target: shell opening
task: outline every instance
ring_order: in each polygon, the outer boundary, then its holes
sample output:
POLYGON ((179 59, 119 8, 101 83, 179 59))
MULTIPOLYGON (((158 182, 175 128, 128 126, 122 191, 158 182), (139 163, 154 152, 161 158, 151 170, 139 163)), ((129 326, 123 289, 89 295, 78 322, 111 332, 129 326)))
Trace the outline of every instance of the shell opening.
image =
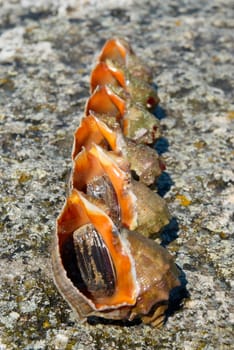
POLYGON ((104 241, 95 229, 93 225, 89 224, 83 226, 73 233, 73 242, 77 260, 77 264, 84 285, 86 289, 85 294, 91 295, 93 299, 97 301, 101 299, 105 296, 109 296, 113 295, 116 287, 116 274, 112 259, 104 241))
POLYGON ((134 305, 136 301, 136 283, 134 277, 134 269, 131 258, 125 248, 118 230, 111 219, 98 207, 87 200, 81 192, 73 190, 67 200, 62 213, 58 218, 57 223, 59 242, 59 250, 62 262, 67 275, 79 292, 92 302, 95 306, 96 310, 103 310, 117 306, 130 305, 134 305), (91 224, 97 232, 92 229, 91 244, 89 240, 91 233, 82 238, 81 230, 86 224, 91 224), (110 286, 110 295, 103 294, 101 298, 99 295, 99 289, 100 285, 106 288, 110 286), (77 258, 79 255, 85 257, 85 262, 77 263, 77 258), (91 253, 92 247, 95 251, 94 257, 85 255, 91 253), (84 268, 85 264, 92 264, 92 271, 88 268, 84 268), (101 264, 105 270, 108 263, 108 270, 100 272, 101 264), (99 271, 98 277, 95 282, 94 273, 99 271))
POLYGON ((117 159, 111 152, 105 152, 100 146, 95 145, 87 152, 84 148, 77 156, 74 162, 72 177, 72 187, 84 192, 87 188, 87 184, 91 182, 96 177, 106 174, 114 188, 118 201, 121 213, 121 221, 123 225, 131 229, 135 229, 137 222, 136 204, 137 200, 132 190, 130 179, 130 172, 123 169, 119 166, 117 159))

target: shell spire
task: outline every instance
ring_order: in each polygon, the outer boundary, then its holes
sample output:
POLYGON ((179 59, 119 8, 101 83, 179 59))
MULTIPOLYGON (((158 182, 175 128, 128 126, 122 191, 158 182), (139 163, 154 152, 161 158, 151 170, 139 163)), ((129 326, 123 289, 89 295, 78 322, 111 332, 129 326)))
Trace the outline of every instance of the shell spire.
POLYGON ((135 54, 130 45, 123 38, 113 38, 106 42, 91 73, 90 84, 91 95, 88 99, 84 111, 84 115, 74 134, 74 142, 72 152, 72 169, 70 179, 70 190, 64 206, 58 218, 52 252, 52 261, 55 283, 65 299, 76 312, 79 319, 87 319, 93 315, 116 320, 132 320, 137 318, 154 326, 159 326, 163 324, 171 290, 180 285, 179 272, 170 254, 150 237, 160 233, 163 228, 171 219, 165 200, 156 193, 157 179, 165 168, 164 162, 152 146, 160 136, 160 123, 150 111, 159 103, 157 92, 152 86, 152 72, 135 54))

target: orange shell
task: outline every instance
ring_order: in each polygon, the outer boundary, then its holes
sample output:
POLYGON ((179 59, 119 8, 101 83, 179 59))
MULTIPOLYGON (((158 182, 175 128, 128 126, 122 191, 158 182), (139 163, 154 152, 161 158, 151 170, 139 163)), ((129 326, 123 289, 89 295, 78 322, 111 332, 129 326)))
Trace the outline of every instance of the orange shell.
POLYGON ((117 156, 111 155, 111 153, 104 151, 101 147, 94 145, 88 151, 84 149, 75 157, 71 179, 73 188, 80 190, 84 190, 87 184, 94 178, 106 174, 109 178, 115 191, 121 211, 121 221, 123 225, 131 229, 135 228, 137 224, 136 198, 131 189, 130 174, 121 168, 116 161, 117 156))
POLYGON ((74 136, 74 142, 72 154, 73 160, 80 151, 84 147, 89 150, 93 143, 99 145, 107 141, 110 148, 114 151, 118 152, 122 150, 124 142, 120 129, 116 132, 112 129, 105 123, 94 115, 90 114, 82 119, 80 126, 77 129, 74 136))
POLYGON ((139 59, 135 54, 128 42, 122 38, 114 38, 107 41, 103 47, 101 53, 99 57, 99 61, 104 61, 111 60, 116 63, 120 66, 125 66, 130 72, 134 76, 142 80, 147 82, 152 83, 152 72, 150 68, 146 66, 146 64, 139 59))
POLYGON ((108 150, 114 151, 116 155, 121 155, 129 161, 130 168, 144 183, 148 185, 152 184, 161 173, 163 164, 160 157, 158 156, 157 152, 148 146, 143 144, 137 144, 125 138, 118 122, 112 117, 107 117, 102 115, 98 117, 91 114, 88 116, 83 118, 80 125, 77 129, 74 135, 74 141, 72 155, 73 160, 80 151, 85 147, 87 151, 91 148, 94 143, 108 150))
POLYGON ((107 59, 112 59, 112 60, 124 65, 126 62, 127 55, 133 53, 133 52, 129 44, 123 39, 118 38, 115 38, 108 40, 103 47, 100 55, 99 58, 100 61, 104 61, 107 59))
POLYGON ((99 208, 88 201, 81 192, 73 189, 67 200, 62 212, 57 221, 57 231, 59 243, 61 260, 62 259, 63 247, 70 236, 80 227, 91 222, 103 239, 110 252, 115 268, 117 284, 115 292, 112 296, 102 298, 102 300, 93 301, 97 310, 102 310, 109 307, 124 305, 135 305, 137 289, 133 267, 128 251, 122 241, 122 239, 117 229, 109 217, 99 208))
POLYGON ((120 97, 114 93, 113 92, 110 87, 106 86, 97 86, 93 93, 88 100, 86 105, 85 112, 87 116, 91 113, 96 115, 101 114, 109 115, 118 119, 122 118, 125 112, 126 108, 126 102, 120 97))
POLYGON ((99 86, 112 86, 112 88, 122 88, 134 103, 140 104, 146 108, 151 108, 159 103, 159 98, 155 89, 151 85, 146 82, 139 79, 140 78, 135 77, 125 68, 120 67, 108 59, 106 62, 99 62, 93 70, 91 74, 90 85, 91 93, 99 86))
POLYGON ((124 74, 122 70, 116 68, 111 66, 111 65, 104 62, 99 62, 93 70, 91 74, 90 82, 91 92, 93 92, 97 86, 101 86, 110 85, 116 86, 120 85, 121 87, 126 88, 126 82, 124 74))
POLYGON ((140 105, 132 103, 127 94, 122 89, 120 95, 117 94, 113 86, 98 86, 88 100, 86 105, 85 112, 86 116, 92 114, 98 118, 103 115, 116 118, 120 123, 124 136, 128 137, 137 142, 151 144, 160 136, 159 122, 154 115, 140 105))

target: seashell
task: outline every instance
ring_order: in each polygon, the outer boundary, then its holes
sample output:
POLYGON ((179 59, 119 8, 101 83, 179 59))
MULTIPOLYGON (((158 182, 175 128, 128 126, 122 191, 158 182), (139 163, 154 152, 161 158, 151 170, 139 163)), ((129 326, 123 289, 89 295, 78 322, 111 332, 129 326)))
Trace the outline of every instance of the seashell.
POLYGON ((98 86, 94 91, 88 100, 85 109, 85 114, 88 115, 91 113, 97 115, 106 115, 110 116, 115 117, 118 121, 122 119, 127 109, 127 105, 126 101, 128 97, 125 92, 121 89, 118 94, 113 90, 113 86, 108 86, 102 85, 104 86, 98 86))
POLYGON ((161 136, 160 128, 158 120, 149 112, 139 106, 135 105, 130 107, 125 114, 123 120, 123 125, 122 127, 124 135, 137 143, 152 144, 161 136))
POLYGON ((152 144, 161 136, 159 122, 148 110, 139 105, 133 103, 124 92, 118 95, 119 91, 112 86, 100 86, 102 87, 97 87, 86 103, 85 114, 87 115, 92 114, 97 116, 104 115, 115 117, 121 123, 124 136, 129 138, 138 143, 152 144))
POLYGON ((138 218, 136 229, 143 235, 148 237, 155 234, 160 232, 164 226, 168 224, 171 218, 165 201, 156 193, 150 189, 142 183, 137 181, 132 181, 133 192, 137 199, 138 204, 137 207, 137 220, 138 218))
POLYGON ((121 154, 126 153, 126 142, 119 124, 114 117, 107 116, 101 115, 97 117, 91 113, 91 114, 83 118, 80 125, 75 132, 74 137, 74 141, 72 155, 73 160, 82 149, 83 146, 88 150, 92 145, 94 143, 106 149, 111 149, 111 150, 121 154))
POLYGON ((94 145, 88 152, 85 148, 79 153, 75 159, 71 179, 71 187, 80 190, 84 192, 88 184, 94 179, 104 175, 108 176, 118 199, 118 206, 120 207, 121 215, 121 221, 123 225, 131 229, 135 228, 137 224, 136 198, 131 187, 130 172, 120 167, 118 163, 124 162, 123 158, 117 159, 118 156, 112 154, 112 157, 99 146, 94 145))
POLYGON ((92 93, 97 86, 103 86, 110 85, 114 87, 118 87, 124 89, 134 103, 142 105, 143 107, 152 108, 157 105, 160 101, 156 90, 147 83, 131 75, 131 73, 126 69, 120 67, 109 60, 105 62, 99 62, 93 70, 91 74, 90 85, 92 93))
POLYGON ((91 114, 87 117, 83 118, 80 125, 77 129, 74 136, 74 142, 72 154, 73 160, 82 149, 84 147, 89 150, 93 143, 99 145, 108 150, 109 149, 122 156, 127 158, 131 170, 139 179, 147 185, 154 183, 155 179, 160 176, 165 167, 161 157, 151 148, 146 145, 136 143, 124 137, 120 126, 113 117, 106 117, 101 114, 98 118, 91 114))
POLYGON ((55 283, 64 298, 76 312, 79 319, 84 320, 92 316, 96 316, 115 320, 129 320, 140 319, 145 323, 160 327, 163 324, 171 290, 180 285, 179 272, 171 256, 165 249, 148 237, 159 234, 163 227, 169 223, 170 215, 165 201, 155 191, 155 182, 165 167, 161 158, 151 146, 160 135, 159 123, 149 109, 159 101, 156 91, 149 84, 152 78, 150 71, 137 57, 128 43, 120 37, 108 40, 102 49, 98 62, 91 75, 91 95, 86 104, 83 119, 75 132, 72 154, 72 169, 69 184, 69 193, 64 206, 57 220, 56 229, 52 252, 52 263, 55 283))
POLYGON ((131 175, 127 168, 128 164, 123 158, 112 153, 104 150, 100 146, 94 145, 88 151, 84 148, 77 156, 74 161, 73 169, 71 177, 71 187, 80 190, 84 192, 88 185, 92 180, 102 176, 107 175, 116 194, 117 200, 117 204, 120 209, 120 221, 122 225, 132 230, 141 228, 141 233, 147 236, 157 233, 169 222, 170 216, 166 206, 165 202, 161 197, 151 190, 143 183, 131 180, 131 175))
POLYGON ((127 142, 127 157, 130 164, 130 168, 133 173, 133 176, 143 183, 149 186, 154 183, 156 179, 160 176, 163 170, 165 170, 165 166, 163 161, 161 157, 157 153, 154 149, 142 144, 137 144, 129 140, 127 142))
POLYGON ((57 232, 52 253, 52 259, 55 282, 61 293, 78 315, 79 319, 85 319, 90 316, 99 316, 109 319, 132 320, 139 317, 145 322, 154 325, 162 325, 164 318, 161 312, 167 310, 170 289, 180 285, 178 278, 179 273, 170 255, 163 247, 135 232, 124 229, 119 230, 114 224, 108 215, 98 207, 88 201, 82 193, 73 189, 57 221, 57 232))
POLYGON ((139 79, 152 84, 152 72, 150 68, 146 66, 146 64, 137 57, 128 42, 122 38, 114 38, 107 41, 104 46, 99 57, 99 62, 104 62, 107 60, 111 60, 120 66, 125 66, 131 73, 135 77, 139 78, 139 79))

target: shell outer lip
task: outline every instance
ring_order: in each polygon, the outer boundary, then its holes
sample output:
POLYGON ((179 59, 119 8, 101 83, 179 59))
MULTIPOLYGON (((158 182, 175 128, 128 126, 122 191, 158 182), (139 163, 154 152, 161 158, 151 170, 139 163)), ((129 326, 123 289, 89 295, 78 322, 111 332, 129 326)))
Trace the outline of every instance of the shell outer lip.
MULTIPOLYGON (((127 249, 122 237, 109 217, 100 209, 87 200, 80 191, 73 189, 72 193, 65 204, 62 212, 57 219, 57 232, 54 252, 52 256, 54 273, 56 284, 62 295, 64 295, 65 299, 69 301, 69 294, 63 284, 62 280, 66 279, 66 282, 69 286, 71 293, 83 298, 93 310, 98 311, 113 309, 128 305, 134 305, 137 297, 137 283, 135 277, 134 265, 128 249, 127 249), (123 262, 120 259, 118 263, 120 274, 122 269, 127 267, 126 263, 128 262, 128 270, 126 270, 126 274, 128 274, 127 284, 125 288, 125 281, 121 282, 121 278, 119 274, 118 277, 117 294, 110 298, 109 304, 101 303, 95 303, 77 289, 70 278, 69 278, 64 266, 60 245, 59 238, 63 234, 67 235, 66 228, 63 223, 63 227, 61 229, 61 223, 64 216, 66 217, 69 210, 68 204, 71 199, 69 199, 73 195, 75 195, 72 205, 76 205, 76 200, 81 201, 81 205, 87 213, 88 219, 95 225, 98 232, 103 229, 102 227, 103 223, 99 223, 98 215, 99 216, 107 221, 105 225, 108 223, 110 231, 106 232, 107 235, 111 234, 114 237, 109 237, 106 244, 110 247, 112 246, 112 254, 122 254, 123 262), (58 274, 58 269, 62 275, 58 274), (121 293, 119 298, 119 293, 121 293)), ((108 302, 109 298, 105 298, 108 302)), ((105 241, 104 235, 103 237, 105 241)))

